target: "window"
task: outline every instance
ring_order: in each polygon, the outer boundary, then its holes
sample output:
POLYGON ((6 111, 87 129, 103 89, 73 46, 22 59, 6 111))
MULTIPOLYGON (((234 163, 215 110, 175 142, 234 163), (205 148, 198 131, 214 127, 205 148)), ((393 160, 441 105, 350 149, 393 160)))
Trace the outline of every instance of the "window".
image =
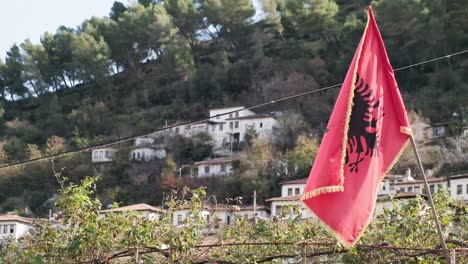
POLYGON ((235 112, 235 117, 239 117, 239 112, 235 112))
POLYGON ((386 190, 386 186, 384 182, 381 186, 382 186, 381 189, 385 191, 386 190))
POLYGON ((232 121, 230 122, 229 123, 229 128, 232 129, 233 129, 234 125, 232 121))
POLYGON ((209 166, 205 166, 204 168, 204 172, 207 174, 210 173, 210 167, 209 166))
POLYGON ((111 151, 107 150, 105 152, 105 158, 110 159, 111 159, 112 155, 111 151))
POLYGON ((457 195, 461 195, 462 193, 462 185, 460 184, 461 185, 457 185, 457 195))
POLYGON ((8 233, 8 225, 3 225, 3 233, 6 234, 8 233))
POLYGON ((134 151, 132 154, 133 160, 137 159, 136 158, 136 153, 134 151))
POLYGON ((260 126, 261 129, 263 127, 263 123, 261 121, 260 126))
POLYGON ((415 194, 416 193, 420 193, 420 186, 415 186, 414 189, 415 194))
POLYGON ((432 195, 434 193, 435 189, 434 190, 435 186, 433 184, 429 186, 430 192, 432 195))
POLYGON ((389 187, 390 190, 394 190, 394 180, 390 180, 389 183, 390 186, 389 187))
POLYGON ((225 172, 226 170, 226 164, 221 164, 221 170, 220 168, 221 172, 225 172))
POLYGON ((276 215, 280 215, 281 213, 281 207, 282 206, 278 205, 275 207, 276 213, 276 215))
POLYGON ((466 186, 466 192, 468 195, 468 183, 466 186))
POLYGON ((288 196, 291 196, 293 193, 293 189, 291 188, 286 189, 288 190, 287 193, 288 191, 288 196))
POLYGON ((177 224, 182 224, 183 220, 183 215, 182 214, 178 214, 177 217, 177 224))
POLYGON ((233 116, 233 114, 231 112, 229 115, 229 118, 232 118, 233 116))
POLYGON ((400 187, 400 189, 398 189, 402 192, 405 192, 405 187, 400 187))
POLYGON ((137 152, 137 159, 140 159, 140 154, 141 156, 140 152, 137 152))
POLYGON ((300 193, 300 188, 295 188, 295 195, 301 194, 300 193))
POLYGON ((438 184, 437 187, 437 191, 440 192, 443 188, 442 184, 438 184))
POLYGON ((413 187, 408 187, 408 192, 413 192, 413 187))
POLYGON ((175 127, 175 133, 178 134, 179 134, 179 130, 180 130, 178 126, 176 129, 175 127))
POLYGON ((214 132, 216 130, 216 126, 214 125, 212 125, 212 131, 214 132))
POLYGON ((239 128, 239 122, 237 121, 235 121, 234 126, 235 128, 239 128))
POLYGON ((15 226, 14 225, 10 225, 10 232, 11 234, 15 232, 15 226))
POLYGON ((229 225, 231 224, 231 217, 228 215, 226 219, 226 224, 229 225))
POLYGON ((223 131, 223 124, 219 124, 219 130, 222 131, 223 131))

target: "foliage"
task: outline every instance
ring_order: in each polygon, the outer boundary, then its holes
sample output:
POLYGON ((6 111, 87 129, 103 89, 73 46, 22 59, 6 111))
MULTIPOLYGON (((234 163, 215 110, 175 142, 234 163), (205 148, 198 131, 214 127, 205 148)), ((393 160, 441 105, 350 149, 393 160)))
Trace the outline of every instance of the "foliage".
MULTIPOLYGON (((430 251, 438 244, 433 221, 426 202, 421 197, 384 210, 384 213, 373 221, 358 245, 349 251, 336 244, 334 239, 317 224, 314 219, 301 220, 298 207, 285 208, 280 216, 271 220, 246 221, 243 217, 236 218, 232 225, 226 226, 213 233, 207 233, 210 223, 206 221, 203 204, 205 193, 204 189, 194 190, 184 189, 180 196, 174 192, 166 204, 167 211, 154 220, 139 216, 137 212, 100 213, 101 202, 94 197, 96 178, 87 176, 79 185, 68 183, 67 179, 57 174, 61 189, 57 205, 64 214, 58 225, 48 222, 38 223, 35 229, 18 243, 7 243, 0 252, 0 260, 4 263, 74 263, 78 262, 105 263, 132 263, 141 261, 155 263, 278 263, 284 261, 299 263, 309 261, 327 263, 343 262, 348 263, 364 262, 381 263, 395 262, 413 263, 444 262, 443 255, 430 251), (174 210, 181 207, 188 208, 189 213, 182 226, 173 226, 174 210), (402 246, 424 249, 416 253, 388 248, 402 246)), ((447 193, 438 193, 435 198, 436 204, 444 230, 450 230, 456 216, 452 201, 448 199, 447 193)), ((451 235, 449 246, 466 243, 466 238, 456 234, 451 235)), ((457 221, 459 230, 466 230, 467 223, 464 218, 457 221)), ((459 262, 466 260, 466 255, 461 254, 457 256, 459 262)), ((466 217, 466 207, 460 207, 462 217, 466 217)), ((238 209, 233 205, 231 213, 235 214, 238 209)))

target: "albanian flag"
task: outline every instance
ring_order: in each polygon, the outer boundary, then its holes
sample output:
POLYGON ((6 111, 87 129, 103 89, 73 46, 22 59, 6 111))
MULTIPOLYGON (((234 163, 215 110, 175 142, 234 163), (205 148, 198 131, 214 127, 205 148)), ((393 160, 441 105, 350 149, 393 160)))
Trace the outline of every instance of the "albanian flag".
POLYGON ((372 217, 380 184, 385 175, 391 168, 398 158, 412 134, 404 105, 379 30, 370 7, 369 6, 367 25, 354 56, 342 86, 305 188, 303 196, 303 201, 344 246, 349 247, 353 246, 364 232, 372 217))

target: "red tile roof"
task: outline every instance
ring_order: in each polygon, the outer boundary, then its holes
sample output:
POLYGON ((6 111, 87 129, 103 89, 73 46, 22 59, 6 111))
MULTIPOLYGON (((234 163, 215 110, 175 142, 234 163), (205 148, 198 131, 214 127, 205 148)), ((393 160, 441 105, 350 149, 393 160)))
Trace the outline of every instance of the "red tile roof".
POLYGON ((281 197, 276 197, 264 200, 267 202, 280 201, 300 201, 301 199, 301 195, 295 195, 291 196, 281 197))
POLYGON ((40 219, 29 218, 23 217, 16 215, 0 215, 0 222, 12 221, 16 222, 20 222, 29 224, 33 224, 34 220, 35 221, 40 219))
POLYGON ((219 158, 207 160, 202 161, 198 162, 195 162, 195 165, 205 165, 216 164, 229 163, 236 160, 239 160, 239 157, 225 157, 223 158, 219 158))
POLYGON ((269 118, 273 118, 273 116, 266 114, 256 114, 252 115, 239 117, 228 118, 225 120, 241 120, 256 119, 269 118))
POLYGON ((158 207, 155 207, 147 204, 141 203, 140 204, 136 204, 127 206, 109 209, 100 211, 102 213, 115 212, 134 211, 143 211, 160 212, 164 212, 164 210, 158 207))
POLYGON ((303 179, 298 179, 294 180, 284 181, 279 183, 280 185, 291 184, 305 184, 307 182, 307 178, 301 178, 303 179))

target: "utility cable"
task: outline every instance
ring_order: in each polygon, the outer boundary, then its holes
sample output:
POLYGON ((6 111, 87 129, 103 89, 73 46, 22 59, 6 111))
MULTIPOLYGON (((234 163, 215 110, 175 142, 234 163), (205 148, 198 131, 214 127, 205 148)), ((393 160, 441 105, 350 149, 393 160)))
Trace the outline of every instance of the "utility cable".
MULTIPOLYGON (((186 126, 209 121, 216 117, 229 115, 239 111, 256 109, 262 107, 289 100, 308 95, 325 91, 341 86, 343 84, 341 83, 297 94, 276 99, 249 107, 245 107, 237 110, 231 111, 195 121, 184 122, 160 128, 148 133, 126 137, 101 144, 81 148, 77 150, 64 152, 28 160, 12 164, 8 164, 0 166, 0 170, 10 168, 22 166, 45 160, 49 160, 93 150, 127 142, 135 139, 141 137, 151 136, 157 133, 177 127, 186 126)), ((394 72, 430 63, 437 61, 451 58, 463 54, 468 53, 468 49, 461 51, 424 61, 394 69, 394 72)))

